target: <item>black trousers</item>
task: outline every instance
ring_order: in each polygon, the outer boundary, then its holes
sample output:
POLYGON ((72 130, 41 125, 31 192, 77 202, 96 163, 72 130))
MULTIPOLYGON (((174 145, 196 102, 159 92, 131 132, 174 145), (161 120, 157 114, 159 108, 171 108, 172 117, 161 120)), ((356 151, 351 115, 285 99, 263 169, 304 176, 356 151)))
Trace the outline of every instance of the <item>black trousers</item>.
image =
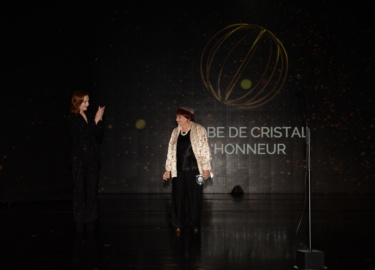
POLYGON ((177 177, 172 179, 172 226, 176 228, 185 228, 185 218, 187 217, 189 225, 194 228, 199 228, 201 220, 202 194, 203 186, 196 183, 196 175, 198 175, 200 171, 196 170, 194 171, 177 171, 177 177), (187 211, 188 215, 186 216, 187 211))
POLYGON ((73 186, 73 194, 72 198, 73 202, 73 216, 76 227, 76 230, 82 231, 85 223, 93 225, 97 220, 98 202, 98 182, 99 162, 91 162, 87 163, 79 162, 73 162, 72 166, 73 186))

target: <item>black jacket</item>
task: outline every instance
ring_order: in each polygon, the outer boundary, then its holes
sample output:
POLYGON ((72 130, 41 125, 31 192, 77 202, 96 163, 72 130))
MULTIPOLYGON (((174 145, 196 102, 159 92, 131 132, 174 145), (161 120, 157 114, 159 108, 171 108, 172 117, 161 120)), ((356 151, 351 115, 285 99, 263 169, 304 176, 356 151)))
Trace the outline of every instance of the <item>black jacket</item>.
POLYGON ((88 124, 85 120, 80 114, 70 114, 67 119, 68 123, 68 126, 72 141, 72 158, 71 160, 73 163, 78 162, 86 163, 97 162, 99 161, 99 156, 98 143, 102 136, 103 132, 103 125, 101 120, 96 125, 93 117, 89 114, 87 114, 88 124))

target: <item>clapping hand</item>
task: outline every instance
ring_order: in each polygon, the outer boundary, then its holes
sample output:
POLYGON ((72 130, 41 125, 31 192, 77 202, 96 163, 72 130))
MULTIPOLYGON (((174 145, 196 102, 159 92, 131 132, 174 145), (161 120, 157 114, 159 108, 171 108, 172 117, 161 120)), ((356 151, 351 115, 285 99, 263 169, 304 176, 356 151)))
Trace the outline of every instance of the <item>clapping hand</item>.
POLYGON ((98 106, 98 108, 97 112, 95 116, 95 122, 98 123, 101 119, 102 121, 103 113, 104 115, 105 106, 101 107, 102 106, 98 106))

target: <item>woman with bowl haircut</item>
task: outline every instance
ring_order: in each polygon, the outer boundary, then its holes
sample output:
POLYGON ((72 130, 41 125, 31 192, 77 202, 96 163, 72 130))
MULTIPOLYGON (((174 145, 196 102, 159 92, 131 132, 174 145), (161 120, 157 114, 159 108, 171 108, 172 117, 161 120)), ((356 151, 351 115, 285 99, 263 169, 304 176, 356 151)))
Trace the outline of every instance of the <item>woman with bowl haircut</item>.
POLYGON ((163 175, 163 181, 172 178, 172 225, 178 235, 185 226, 185 214, 187 211, 185 204, 185 194, 187 197, 189 213, 188 219, 190 227, 197 233, 201 224, 202 191, 203 185, 197 181, 197 176, 201 174, 205 180, 212 176, 211 169, 211 154, 208 142, 206 129, 201 125, 194 122, 194 112, 191 108, 185 107, 180 107, 176 112, 176 119, 177 127, 173 129, 170 139, 165 167, 166 170, 163 175))

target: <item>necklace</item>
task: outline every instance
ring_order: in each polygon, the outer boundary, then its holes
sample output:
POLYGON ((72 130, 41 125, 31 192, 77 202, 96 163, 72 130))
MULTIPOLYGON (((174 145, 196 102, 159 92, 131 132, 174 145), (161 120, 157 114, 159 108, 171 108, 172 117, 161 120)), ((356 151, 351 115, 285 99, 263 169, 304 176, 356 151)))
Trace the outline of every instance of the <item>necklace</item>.
POLYGON ((190 128, 188 131, 184 132, 181 130, 181 134, 182 136, 186 136, 190 130, 190 128))

